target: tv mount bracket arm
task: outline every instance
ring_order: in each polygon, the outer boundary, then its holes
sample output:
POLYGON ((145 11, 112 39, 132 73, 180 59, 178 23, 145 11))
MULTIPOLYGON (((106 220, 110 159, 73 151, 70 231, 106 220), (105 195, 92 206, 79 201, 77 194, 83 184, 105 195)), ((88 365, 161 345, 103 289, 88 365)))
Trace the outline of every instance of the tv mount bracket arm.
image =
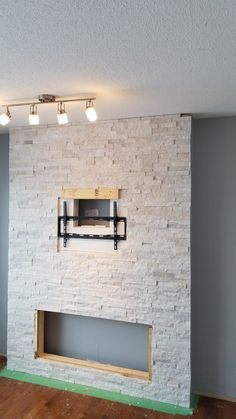
POLYGON ((63 246, 67 248, 67 241, 74 238, 77 239, 85 239, 108 240, 114 240, 114 250, 117 250, 118 241, 126 240, 127 226, 127 221, 126 217, 119 217, 117 214, 117 202, 113 202, 113 211, 114 217, 97 216, 93 217, 89 216, 71 216, 67 215, 67 203, 65 200, 63 203, 63 215, 58 217, 58 238, 63 238, 63 246), (81 221, 79 220, 102 221, 108 221, 113 222, 113 234, 83 234, 71 233, 67 231, 67 223, 70 221, 81 221), (118 234, 118 223, 123 223, 124 227, 124 234, 118 234))

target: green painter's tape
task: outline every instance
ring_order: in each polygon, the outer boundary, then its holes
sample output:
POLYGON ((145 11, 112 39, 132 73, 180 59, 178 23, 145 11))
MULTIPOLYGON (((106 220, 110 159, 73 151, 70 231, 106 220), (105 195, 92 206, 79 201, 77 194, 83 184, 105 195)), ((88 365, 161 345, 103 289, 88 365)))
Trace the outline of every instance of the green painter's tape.
POLYGON ((156 401, 138 397, 131 396, 111 391, 104 390, 93 387, 78 384, 74 384, 55 379, 40 376, 16 371, 14 371, 6 368, 0 371, 0 376, 7 378, 13 379, 35 384, 67 391, 71 392, 100 398, 112 401, 145 408, 166 413, 172 414, 191 415, 198 402, 198 397, 193 394, 190 408, 156 401))

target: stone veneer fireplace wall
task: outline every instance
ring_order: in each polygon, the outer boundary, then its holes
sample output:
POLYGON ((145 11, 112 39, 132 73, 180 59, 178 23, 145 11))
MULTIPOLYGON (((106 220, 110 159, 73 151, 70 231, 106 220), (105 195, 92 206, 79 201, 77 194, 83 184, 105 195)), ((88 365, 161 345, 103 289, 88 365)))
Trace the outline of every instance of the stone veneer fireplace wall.
POLYGON ((189 406, 190 392, 190 210, 191 193, 190 154, 191 117, 174 115, 170 116, 126 119, 91 124, 83 123, 64 126, 45 126, 10 129, 10 216, 8 334, 8 368, 79 383, 98 387, 155 400, 189 406), (35 310, 51 311, 152 325, 152 381, 146 381, 88 368, 79 368, 34 357, 35 345, 35 333, 34 314, 35 310), (118 205, 127 212, 127 241, 118 251, 109 253, 66 251, 57 252, 57 229, 58 201, 62 188, 117 188, 121 190, 118 205))

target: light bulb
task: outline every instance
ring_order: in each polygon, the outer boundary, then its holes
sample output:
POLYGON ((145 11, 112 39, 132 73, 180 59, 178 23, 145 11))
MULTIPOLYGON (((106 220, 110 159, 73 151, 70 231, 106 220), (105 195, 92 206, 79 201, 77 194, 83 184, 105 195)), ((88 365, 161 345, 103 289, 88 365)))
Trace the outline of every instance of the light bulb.
POLYGON ((93 122, 97 120, 97 115, 96 111, 93 106, 93 102, 92 101, 88 101, 86 104, 86 110, 85 110, 87 118, 90 122, 93 122))
POLYGON ((37 114, 30 114, 29 117, 29 124, 32 125, 38 125, 39 123, 39 115, 37 114))
POLYGON ((30 108, 29 120, 29 124, 32 125, 38 125, 39 123, 39 115, 37 113, 37 107, 34 105, 33 104, 30 108))
POLYGON ((10 122, 11 117, 10 112, 7 106, 7 111, 4 113, 0 115, 0 124, 4 126, 10 122))
POLYGON ((68 116, 66 112, 65 111, 65 106, 61 101, 58 105, 58 109, 57 118, 58 122, 60 125, 65 124, 69 123, 68 122, 68 116))
POLYGON ((67 124, 68 122, 68 118, 67 113, 58 113, 57 115, 57 119, 59 124, 67 124))

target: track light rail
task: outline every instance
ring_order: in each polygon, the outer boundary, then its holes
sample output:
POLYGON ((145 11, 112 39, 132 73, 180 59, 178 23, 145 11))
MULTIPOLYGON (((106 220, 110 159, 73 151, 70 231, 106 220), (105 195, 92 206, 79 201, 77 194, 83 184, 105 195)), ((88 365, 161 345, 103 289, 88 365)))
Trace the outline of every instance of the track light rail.
POLYGON ((55 97, 55 100, 48 101, 44 101, 39 99, 36 101, 27 102, 13 103, 0 105, 7 108, 14 107, 24 106, 39 105, 49 104, 54 103, 76 102, 85 101, 87 102, 96 100, 96 98, 94 97, 79 98, 67 99, 63 99, 63 97, 55 97))
POLYGON ((97 120, 97 114, 95 108, 94 110, 93 101, 97 99, 94 97, 73 97, 69 98, 67 97, 63 97, 47 94, 40 94, 37 100, 31 100, 22 102, 14 103, 10 103, 2 105, 7 110, 2 114, 0 116, 0 125, 5 125, 10 122, 11 118, 10 108, 26 106, 30 106, 29 123, 31 125, 39 125, 39 116, 37 113, 37 106, 47 104, 58 104, 58 111, 57 115, 58 125, 67 124, 69 121, 67 113, 65 109, 65 103, 72 102, 86 102, 85 113, 89 121, 93 122, 97 120))

